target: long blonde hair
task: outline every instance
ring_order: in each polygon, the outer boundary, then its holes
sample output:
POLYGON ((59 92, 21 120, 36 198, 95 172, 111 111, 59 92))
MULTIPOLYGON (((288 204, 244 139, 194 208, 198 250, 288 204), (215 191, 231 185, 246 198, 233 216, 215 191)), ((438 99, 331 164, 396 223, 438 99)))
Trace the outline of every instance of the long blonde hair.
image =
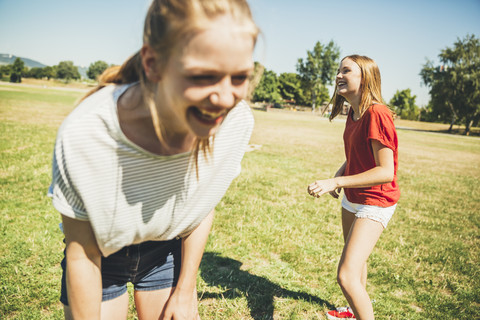
MULTIPOLYGON (((260 29, 254 23, 250 9, 246 0, 154 0, 151 4, 145 19, 143 38, 143 42, 153 48, 159 59, 159 70, 163 70, 178 42, 188 36, 205 28, 206 23, 221 15, 227 15, 240 24, 246 27, 251 34, 255 44, 260 29)), ((143 93, 141 102, 149 107, 155 131, 159 141, 164 142, 164 130, 154 102, 154 96, 156 88, 155 84, 148 79, 142 65, 140 50, 120 66, 115 66, 108 69, 100 76, 98 86, 86 94, 85 98, 104 87, 111 84, 123 84, 139 82, 143 93)), ((193 146, 192 156, 198 176, 198 157, 201 151, 206 156, 211 150, 210 139, 197 137, 193 146)))
MULTIPOLYGON (((341 61, 349 59, 356 63, 360 67, 361 73, 361 95, 359 108, 360 116, 362 116, 365 112, 374 102, 383 103, 383 99, 381 93, 381 78, 379 69, 375 61, 367 56, 355 55, 351 55, 344 57, 341 61)), ((342 110, 346 99, 342 96, 338 94, 338 88, 336 84, 334 93, 330 102, 333 106, 329 119, 332 121, 342 110)))

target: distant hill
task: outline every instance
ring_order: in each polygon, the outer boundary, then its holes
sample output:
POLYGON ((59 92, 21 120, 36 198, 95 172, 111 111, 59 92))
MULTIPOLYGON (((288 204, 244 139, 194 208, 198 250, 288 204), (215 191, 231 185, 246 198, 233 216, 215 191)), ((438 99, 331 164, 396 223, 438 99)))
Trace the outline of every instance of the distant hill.
MULTIPOLYGON (((4 65, 13 64, 17 56, 9 54, 0 53, 0 65, 4 65)), ((19 57, 24 63, 26 67, 31 68, 37 67, 39 68, 43 68, 47 66, 37 61, 31 59, 20 57, 19 57)), ((87 73, 88 67, 85 67, 77 66, 79 72, 82 78, 88 78, 87 73)))
MULTIPOLYGON (((17 56, 9 54, 6 54, 0 53, 0 65, 4 65, 13 64, 17 56)), ((31 59, 20 57, 19 57, 24 63, 26 67, 32 68, 35 67, 43 68, 47 66, 37 61, 31 59)))

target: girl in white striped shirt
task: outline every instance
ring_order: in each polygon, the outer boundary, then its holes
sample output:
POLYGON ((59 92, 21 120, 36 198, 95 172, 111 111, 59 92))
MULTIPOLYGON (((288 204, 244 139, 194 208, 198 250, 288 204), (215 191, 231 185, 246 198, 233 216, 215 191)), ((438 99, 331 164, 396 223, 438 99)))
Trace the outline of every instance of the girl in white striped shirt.
POLYGON ((246 0, 154 0, 146 17, 142 49, 121 66, 107 69, 99 80, 99 84, 66 119, 59 130, 54 152, 52 183, 49 190, 55 208, 61 213, 66 245, 63 267, 62 294, 66 319, 126 319, 128 307, 127 282, 134 283, 136 308, 140 319, 198 319, 196 276, 213 218, 213 210, 240 171, 240 164, 253 128, 253 118, 248 105, 244 102, 253 65, 252 55, 258 32, 246 0))

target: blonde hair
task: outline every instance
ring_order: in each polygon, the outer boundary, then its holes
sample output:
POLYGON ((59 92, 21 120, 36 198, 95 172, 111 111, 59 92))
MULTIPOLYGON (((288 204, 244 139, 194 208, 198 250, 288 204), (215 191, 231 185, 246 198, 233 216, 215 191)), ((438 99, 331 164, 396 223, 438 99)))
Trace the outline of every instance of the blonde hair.
MULTIPOLYGON (((253 20, 251 12, 246 0, 154 0, 151 4, 145 19, 143 38, 144 44, 148 44, 157 54, 159 71, 165 66, 177 44, 182 40, 204 28, 208 22, 220 16, 227 15, 247 29, 255 44, 259 31, 253 20)), ((164 130, 154 102, 155 84, 148 79, 142 65, 140 50, 120 66, 115 66, 108 69, 100 76, 98 86, 89 92, 83 99, 104 87, 110 84, 123 84, 139 82, 143 93, 143 103, 149 107, 155 131, 159 141, 164 142, 164 130)), ((201 151, 205 157, 211 152, 210 139, 197 137, 193 149, 192 154, 198 177, 198 156, 201 151)))
MULTIPOLYGON (((374 60, 366 56, 356 55, 351 55, 344 57, 341 61, 349 59, 356 63, 360 67, 361 73, 361 95, 359 108, 360 116, 362 116, 365 112, 374 102, 383 103, 383 99, 381 93, 381 78, 379 69, 374 60)), ((342 110, 346 99, 342 96, 338 94, 338 88, 336 84, 334 93, 330 102, 333 106, 329 119, 332 121, 342 110)))

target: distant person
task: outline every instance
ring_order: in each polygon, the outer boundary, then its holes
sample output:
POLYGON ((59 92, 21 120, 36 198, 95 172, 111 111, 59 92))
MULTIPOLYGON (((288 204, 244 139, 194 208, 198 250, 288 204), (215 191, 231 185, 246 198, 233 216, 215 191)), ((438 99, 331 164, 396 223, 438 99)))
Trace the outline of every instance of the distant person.
POLYGON ((98 87, 88 94, 64 122, 59 130, 54 151, 52 184, 48 190, 54 206, 62 215, 66 246, 64 258, 61 297, 66 319, 127 319, 128 309, 127 282, 133 283, 135 304, 139 319, 199 319, 196 288, 196 277, 212 222, 215 207, 224 195, 231 182, 240 172, 240 165, 253 129, 253 117, 249 107, 242 99, 246 96, 250 77, 254 67, 252 56, 258 32, 246 0, 154 0, 146 17, 142 49, 122 65, 105 71, 98 87))
POLYGON ((332 120, 341 112, 344 102, 348 101, 351 106, 348 116, 344 133, 344 143, 346 160, 336 173, 334 178, 316 181, 308 186, 308 193, 316 198, 328 192, 335 198, 339 198, 340 189, 344 189, 342 204, 342 223, 345 245, 339 262, 337 280, 350 306, 327 312, 328 319, 343 319, 347 318, 374 319, 372 303, 366 290, 367 270, 367 260, 380 236, 394 213, 400 194, 397 182, 398 154, 398 141, 391 111, 382 103, 380 71, 373 60, 364 56, 352 55, 343 58, 336 79, 335 93, 332 98, 333 109, 329 119, 332 120))

